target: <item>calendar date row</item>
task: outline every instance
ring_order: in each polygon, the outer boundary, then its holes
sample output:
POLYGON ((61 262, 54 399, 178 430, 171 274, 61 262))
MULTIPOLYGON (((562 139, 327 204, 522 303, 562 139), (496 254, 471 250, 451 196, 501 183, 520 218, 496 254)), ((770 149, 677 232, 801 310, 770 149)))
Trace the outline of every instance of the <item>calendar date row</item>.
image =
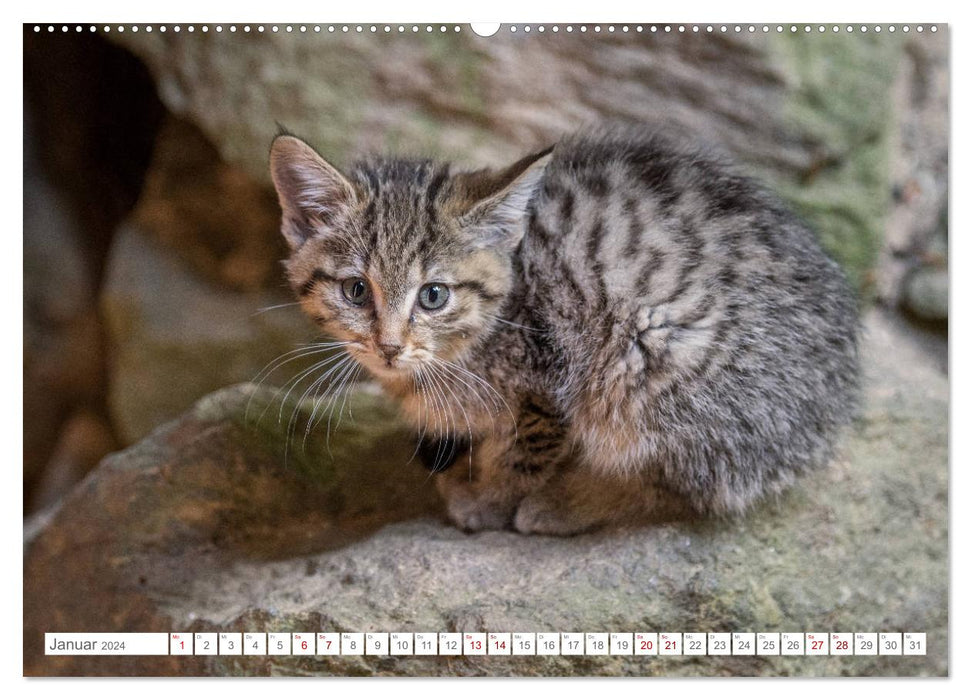
POLYGON ((193 633, 48 633, 45 637, 45 654, 52 655, 276 655, 458 656, 576 655, 667 656, 741 655, 772 656, 926 655, 926 633, 898 632, 867 633, 765 632, 706 633, 700 632, 587 632, 506 632, 425 633, 377 632, 358 633, 324 632, 197 632, 193 633))

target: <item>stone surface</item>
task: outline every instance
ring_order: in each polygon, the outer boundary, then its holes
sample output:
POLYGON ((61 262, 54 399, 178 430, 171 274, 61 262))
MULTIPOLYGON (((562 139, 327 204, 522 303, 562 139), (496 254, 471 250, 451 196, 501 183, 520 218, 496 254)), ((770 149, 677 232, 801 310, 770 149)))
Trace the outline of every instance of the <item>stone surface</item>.
POLYGON ((898 307, 904 295, 908 277, 916 266, 930 262, 946 268, 947 248, 947 214, 949 191, 950 97, 949 53, 947 46, 936 42, 908 42, 893 90, 894 127, 891 140, 891 180, 893 192, 884 230, 884 242, 876 271, 876 295, 890 308, 898 307))
MULTIPOLYGON (((106 414, 106 379, 104 329, 98 314, 98 294, 105 260, 113 234, 136 201, 163 108, 146 67, 129 52, 94 33, 34 32, 33 26, 23 25, 23 324, 23 492, 25 512, 67 492, 86 467, 95 464, 104 454, 90 451, 99 441, 87 442, 82 459, 69 466, 56 451, 73 431, 71 423, 79 414, 106 414)), ((105 448, 111 440, 100 440, 105 448)))
POLYGON ((167 117, 160 132, 138 205, 132 217, 137 226, 172 251, 198 275, 234 290, 251 290, 281 286, 284 282, 281 261, 286 255, 286 246, 279 232, 280 213, 275 195, 239 167, 224 162, 215 148, 194 125, 173 117, 167 117))
POLYGON ((318 425, 304 442, 309 405, 280 404, 270 390, 241 385, 217 392, 137 445, 107 458, 59 507, 32 527, 24 549, 25 674, 491 675, 946 675, 948 671, 948 381, 923 346, 891 319, 871 312, 866 325, 866 398, 861 417, 846 437, 842 457, 828 469, 802 481, 785 496, 735 521, 686 522, 561 539, 494 532, 467 535, 445 524, 427 474, 410 460, 414 443, 383 398, 363 387, 351 395, 339 426, 318 425), (44 657, 40 650, 44 631, 129 631, 926 631, 927 657, 539 657, 528 658, 228 657, 44 657), (298 416, 287 439, 290 415, 298 416))
POLYGON ((38 511, 50 506, 67 493, 108 454, 118 449, 112 428, 102 414, 88 409, 79 409, 72 413, 64 423, 50 459, 27 502, 25 509, 27 513, 38 511))
POLYGON ((948 321, 948 293, 949 279, 947 269, 929 265, 915 270, 907 277, 904 285, 902 301, 906 309, 922 320, 939 323, 948 321))
MULTIPOLYGON (((172 252, 132 225, 120 229, 110 256, 101 298, 101 311, 107 328, 109 348, 109 378, 108 401, 112 419, 125 445, 146 435, 155 426, 180 414, 205 394, 230 384, 254 380, 265 365, 277 357, 319 337, 318 331, 299 311, 288 289, 235 291, 212 282, 188 267, 172 252)), ((308 363, 298 361, 285 365, 286 378, 295 376, 308 363)))
MULTIPOLYGON (((824 243, 843 263, 858 286, 869 289, 890 196, 890 159, 896 77, 913 66, 904 55, 947 56, 947 28, 932 34, 737 33, 623 32, 576 31, 513 33, 507 25, 488 40, 474 35, 466 24, 459 32, 381 33, 331 32, 225 33, 113 33, 109 36, 143 58, 155 77, 162 100, 171 111, 199 126, 226 159, 267 184, 267 147, 279 124, 309 139, 338 164, 370 151, 393 151, 447 157, 469 165, 498 165, 551 142, 580 125, 615 119, 675 125, 736 156, 791 201, 819 230, 824 243)), ((947 79, 946 59, 934 79, 947 79)))
POLYGON ((24 490, 28 504, 43 479, 65 421, 79 407, 98 406, 103 399, 105 378, 102 325, 98 316, 95 274, 86 261, 84 244, 87 232, 77 218, 64 194, 53 187, 32 155, 30 138, 25 140, 24 200, 23 375, 24 490))

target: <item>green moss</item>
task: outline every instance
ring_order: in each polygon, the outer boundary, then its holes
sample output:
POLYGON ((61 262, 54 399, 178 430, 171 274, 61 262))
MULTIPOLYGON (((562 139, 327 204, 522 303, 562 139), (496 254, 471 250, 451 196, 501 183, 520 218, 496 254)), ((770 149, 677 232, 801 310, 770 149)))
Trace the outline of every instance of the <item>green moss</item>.
POLYGON ((461 159, 467 157, 469 149, 496 137, 487 127, 487 101, 483 86, 487 83, 481 78, 482 55, 471 46, 463 36, 447 33, 434 33, 420 37, 426 65, 434 81, 442 87, 438 92, 444 98, 400 109, 396 123, 388 127, 383 140, 383 149, 389 153, 412 154, 448 159, 461 159), (460 121, 467 132, 460 150, 443 146, 442 132, 455 128, 455 119, 460 121))
POLYGON ((777 184, 783 196, 815 227, 826 250, 843 265, 852 283, 866 298, 870 292, 870 274, 883 241, 883 228, 890 200, 889 165, 889 141, 892 128, 891 87, 902 52, 902 41, 891 35, 814 33, 810 35, 783 33, 769 43, 774 63, 783 67, 787 83, 783 119, 792 123, 792 133, 801 133, 818 154, 797 180, 777 184))
POLYGON ((202 418, 211 415, 228 419, 243 430, 243 440, 253 448, 267 451, 279 462, 293 468, 313 482, 321 485, 332 483, 351 463, 357 469, 366 469, 387 454, 375 449, 376 433, 384 433, 381 438, 392 440, 388 444, 397 449, 401 440, 410 441, 410 434, 399 426, 394 406, 382 396, 361 390, 351 392, 334 400, 315 401, 309 398, 302 400, 297 392, 290 393, 272 388, 253 388, 246 392, 247 400, 231 406, 222 405, 206 406, 203 401, 196 410, 202 418), (362 417, 360 424, 354 416, 362 417))
POLYGON ((429 61, 436 66, 440 66, 442 71, 449 79, 452 88, 449 93, 453 100, 456 108, 475 114, 483 114, 486 109, 486 101, 482 89, 484 82, 481 78, 480 55, 462 36, 448 33, 434 33, 428 37, 426 44, 429 61))

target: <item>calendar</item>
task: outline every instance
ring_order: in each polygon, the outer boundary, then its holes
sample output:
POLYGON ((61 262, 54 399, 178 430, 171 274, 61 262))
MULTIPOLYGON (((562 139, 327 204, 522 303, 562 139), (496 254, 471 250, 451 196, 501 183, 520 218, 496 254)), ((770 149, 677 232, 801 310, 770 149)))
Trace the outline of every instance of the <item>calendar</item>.
POLYGON ((11 235, 10 279, 23 278, 23 479, 14 510, 22 509, 23 640, 18 650, 24 677, 389 676, 948 676, 961 659, 952 652, 951 387, 946 359, 953 35, 944 15, 931 22, 711 22, 699 12, 665 23, 647 6, 600 10, 608 22, 539 16, 492 24, 440 20, 405 3, 384 18, 372 6, 246 23, 235 12, 203 22, 136 22, 75 8, 67 18, 34 3, 19 33, 23 89, 23 240, 11 235), (823 462, 839 432, 831 465, 789 482, 804 461, 823 462), (844 402, 859 409, 848 431, 835 430, 844 402), (860 367, 859 401, 838 399, 860 367), (745 510, 736 517, 700 517, 688 503, 708 511, 745 510), (763 506, 742 507, 763 485, 771 494, 763 506), (823 332, 831 316, 843 331, 823 332))
POLYGON ((521 656, 544 655, 582 656, 710 656, 727 655, 776 656, 926 655, 926 633, 905 632, 857 633, 835 632, 782 633, 624 632, 488 632, 446 633, 421 632, 315 633, 249 632, 191 633, 46 633, 45 638, 45 655, 188 656, 196 655, 245 656, 521 656))

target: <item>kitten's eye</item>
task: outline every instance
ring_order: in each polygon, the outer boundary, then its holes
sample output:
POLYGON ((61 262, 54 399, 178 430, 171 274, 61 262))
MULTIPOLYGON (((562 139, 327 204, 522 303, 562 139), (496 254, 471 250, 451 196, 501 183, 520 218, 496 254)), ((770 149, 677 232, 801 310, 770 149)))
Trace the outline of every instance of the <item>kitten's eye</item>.
POLYGON ((424 285, 420 290, 418 297, 420 305, 425 309, 430 310, 437 310, 444 306, 449 297, 450 293, 448 287, 442 284, 434 283, 424 285))
POLYGON ((344 297, 352 304, 359 306, 364 305, 370 298, 370 289, 366 281, 361 278, 350 278, 343 281, 341 286, 344 297))

